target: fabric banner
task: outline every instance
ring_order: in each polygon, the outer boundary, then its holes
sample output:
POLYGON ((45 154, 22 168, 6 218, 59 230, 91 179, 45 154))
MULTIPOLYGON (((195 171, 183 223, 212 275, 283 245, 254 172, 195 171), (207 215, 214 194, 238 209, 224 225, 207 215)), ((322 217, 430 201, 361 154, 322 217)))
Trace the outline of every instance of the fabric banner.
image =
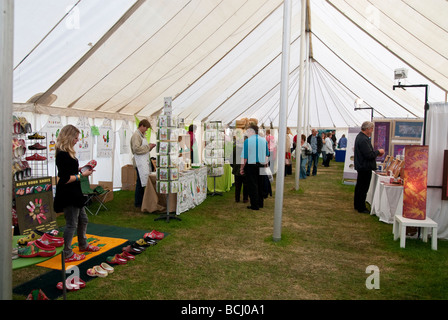
POLYGON ((63 127, 61 119, 61 116, 57 115, 50 115, 44 127, 39 131, 44 132, 47 134, 48 147, 48 161, 55 161, 55 148, 56 142, 59 132, 62 128, 63 127))
POLYGON ((114 138, 113 131, 110 119, 105 119, 102 125, 99 129, 99 134, 100 132, 97 142, 97 157, 102 158, 111 158, 113 153, 113 142, 114 138))
POLYGON ((130 152, 130 139, 132 135, 132 133, 128 123, 128 121, 123 121, 121 127, 118 132, 120 141, 120 154, 129 154, 130 152))

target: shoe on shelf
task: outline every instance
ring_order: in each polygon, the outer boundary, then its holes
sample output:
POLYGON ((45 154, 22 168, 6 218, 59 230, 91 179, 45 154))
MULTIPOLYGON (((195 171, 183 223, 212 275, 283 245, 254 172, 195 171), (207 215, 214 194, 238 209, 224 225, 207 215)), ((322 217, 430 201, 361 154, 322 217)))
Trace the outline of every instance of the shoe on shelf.
POLYGON ((43 161, 47 159, 45 156, 42 156, 36 153, 37 154, 35 154, 31 156, 26 157, 25 159, 28 161, 43 161))
POLYGON ((47 147, 40 144, 41 143, 36 143, 27 147, 29 148, 27 149, 32 150, 43 150, 47 148, 47 147))
POLYGON ((41 237, 40 236, 40 235, 34 231, 31 232, 31 233, 26 236, 19 239, 18 239, 17 243, 20 245, 27 245, 29 241, 30 242, 36 240, 41 237))
POLYGON ((48 245, 50 245, 56 247, 60 247, 64 245, 64 239, 60 237, 55 237, 47 233, 45 233, 38 239, 42 242, 48 245))
POLYGON ((18 256, 21 257, 28 258, 40 256, 41 257, 50 257, 56 254, 56 250, 54 246, 47 245, 39 240, 36 240, 34 241, 29 242, 27 246, 18 249, 18 256))

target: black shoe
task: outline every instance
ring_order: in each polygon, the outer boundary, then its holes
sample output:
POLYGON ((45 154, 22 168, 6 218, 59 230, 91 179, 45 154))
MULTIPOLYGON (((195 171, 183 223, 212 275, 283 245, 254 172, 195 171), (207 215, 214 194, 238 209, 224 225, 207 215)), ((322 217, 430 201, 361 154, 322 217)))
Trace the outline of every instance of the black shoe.
POLYGON ((247 206, 248 209, 255 210, 259 210, 259 208, 256 208, 251 206, 247 206))
POLYGON ((362 210, 358 210, 359 213, 363 213, 370 214, 370 213, 371 212, 366 209, 362 210))

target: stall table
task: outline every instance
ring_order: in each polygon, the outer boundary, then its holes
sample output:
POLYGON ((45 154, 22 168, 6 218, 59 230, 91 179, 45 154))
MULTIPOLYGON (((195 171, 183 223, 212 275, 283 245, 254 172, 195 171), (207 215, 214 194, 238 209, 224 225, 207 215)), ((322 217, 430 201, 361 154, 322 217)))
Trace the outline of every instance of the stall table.
MULTIPOLYGON (((200 204, 205 200, 207 193, 207 168, 203 167, 186 171, 180 172, 179 177, 179 193, 169 194, 169 212, 176 212, 177 215, 190 209, 200 204)), ((151 173, 148 178, 148 182, 144 193, 141 210, 144 212, 167 212, 167 195, 158 193, 156 190, 156 181, 157 181, 155 173, 151 173)))
POLYGON ((228 192, 232 186, 234 182, 234 177, 232 173, 232 168, 230 164, 224 164, 224 173, 222 176, 216 177, 211 177, 213 176, 208 177, 207 181, 208 189, 209 192, 228 192), (216 183, 216 189, 214 189, 214 183, 216 183), (216 179, 216 181, 213 180, 216 179))
POLYGON ((380 221, 390 224, 394 223, 394 215, 402 215, 403 205, 403 186, 389 183, 390 177, 373 172, 371 181, 366 201, 371 204, 371 215, 375 215, 378 216, 380 221))

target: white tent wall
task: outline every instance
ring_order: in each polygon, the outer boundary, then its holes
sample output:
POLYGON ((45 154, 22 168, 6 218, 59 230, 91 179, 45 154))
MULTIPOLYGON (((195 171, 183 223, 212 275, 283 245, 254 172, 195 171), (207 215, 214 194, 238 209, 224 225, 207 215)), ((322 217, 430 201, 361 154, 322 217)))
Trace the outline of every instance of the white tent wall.
MULTIPOLYGON (((112 0, 105 9, 102 1, 92 0, 87 3, 65 0, 56 5, 50 1, 32 2, 25 0, 18 3, 15 45, 16 49, 14 80, 14 103, 32 101, 57 107, 78 110, 100 111, 125 116, 136 114, 141 117, 156 115, 160 110, 164 96, 173 96, 173 105, 180 116, 199 122, 206 120, 222 120, 225 124, 242 117, 255 117, 266 123, 278 113, 278 103, 280 76, 282 1, 193 0, 159 1, 136 1, 112 0), (30 16, 29 4, 39 14, 30 16)), ((409 76, 402 84, 428 83, 430 87, 429 102, 445 100, 446 56, 447 21, 440 17, 448 5, 445 0, 432 0, 423 6, 417 1, 394 0, 405 12, 397 17, 395 6, 386 1, 371 2, 310 0, 310 96, 305 100, 309 106, 309 124, 314 127, 337 127, 358 126, 371 116, 368 111, 353 112, 353 101, 359 97, 376 110, 375 117, 415 118, 423 116, 424 95, 420 89, 392 90, 394 68, 409 68, 409 76), (439 71, 426 74, 424 70, 434 69, 428 62, 425 52, 433 58, 439 71), (406 13, 420 21, 426 32, 422 33, 412 20, 405 18, 406 13), (418 44, 424 43, 426 49, 420 53, 418 44), (398 38, 406 36, 408 45, 398 38)), ((297 70, 299 66, 300 0, 292 0, 291 57, 290 96, 288 108, 288 126, 297 127, 298 81, 297 70)))
POLYGON ((442 200, 442 195, 443 171, 444 151, 448 149, 448 103, 432 103, 429 108, 426 131, 427 139, 427 145, 429 145, 429 152, 428 181, 426 215, 438 223, 438 238, 448 239, 448 200, 442 200))

